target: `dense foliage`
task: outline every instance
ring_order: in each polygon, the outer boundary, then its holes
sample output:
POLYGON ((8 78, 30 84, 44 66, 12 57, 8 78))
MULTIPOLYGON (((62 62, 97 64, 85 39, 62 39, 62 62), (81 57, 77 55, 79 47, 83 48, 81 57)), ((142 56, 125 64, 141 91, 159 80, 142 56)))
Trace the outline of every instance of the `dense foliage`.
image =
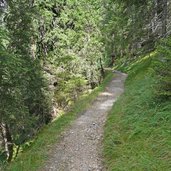
POLYGON ((18 0, 1 1, 1 24, 0 37, 1 41, 0 54, 0 92, 1 96, 0 111, 0 117, 2 149, 2 156, 10 161, 17 155, 21 145, 31 139, 44 124, 46 124, 62 110, 66 110, 70 104, 74 102, 81 94, 91 88, 93 89, 102 81, 104 74, 104 65, 103 54, 104 50, 102 40, 102 36, 99 25, 102 18, 100 0, 94 2, 84 1, 68 1, 62 0, 44 1, 38 0, 34 1, 18 0))
MULTIPOLYGON (((130 65, 131 62, 137 60, 146 54, 148 54, 152 51, 156 51, 158 55, 158 65, 155 69, 158 76, 158 83, 156 87, 157 96, 163 99, 170 97, 170 87, 171 83, 170 78, 170 45, 171 23, 170 24, 171 15, 170 11, 171 7, 170 2, 166 0, 157 0, 135 1, 116 1, 109 1, 109 3, 105 5, 105 13, 103 22, 105 27, 102 28, 103 34, 103 40, 105 47, 105 53, 109 56, 113 54, 116 64, 120 66, 120 68, 126 70, 125 68, 130 65)), ((111 58, 107 58, 110 60, 109 63, 111 62, 111 58)))
POLYGON ((143 55, 155 50, 159 52, 159 66, 156 70, 158 78, 158 84, 156 87, 157 97, 164 99, 170 98, 170 87, 171 83, 170 76, 170 39, 168 38, 171 32, 169 21, 171 17, 169 10, 171 5, 165 0, 147 0, 143 1, 131 0, 98 0, 94 1, 84 0, 32 0, 28 1, 24 0, 2 0, 0 3, 0 102, 0 128, 1 136, 0 140, 2 145, 1 152, 1 156, 9 161, 15 158, 19 152, 20 146, 29 140, 46 124, 59 114, 59 111, 67 110, 72 103, 82 94, 90 89, 93 89, 100 84, 104 76, 104 67, 116 65, 123 69, 139 58, 143 55))
POLYGON ((156 68, 157 73, 158 77, 158 83, 156 87, 156 93, 159 99, 163 101, 169 101, 171 98, 171 64, 171 53, 170 49, 171 43, 171 39, 169 38, 161 40, 157 46, 157 52, 158 62, 158 66, 156 68))

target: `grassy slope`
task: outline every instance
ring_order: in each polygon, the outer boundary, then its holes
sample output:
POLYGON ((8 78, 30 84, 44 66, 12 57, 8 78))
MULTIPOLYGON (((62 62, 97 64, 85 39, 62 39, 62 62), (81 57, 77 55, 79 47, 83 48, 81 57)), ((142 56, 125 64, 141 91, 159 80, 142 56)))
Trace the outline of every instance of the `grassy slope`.
POLYGON ((154 88, 156 80, 155 73, 153 68, 157 66, 155 58, 147 56, 140 61, 138 61, 132 65, 128 68, 129 76, 126 82, 126 89, 124 94, 119 99, 113 107, 112 111, 110 113, 105 127, 104 148, 104 154, 106 162, 106 165, 109 171, 170 171, 171 169, 171 104, 167 103, 163 104, 158 104, 153 96, 155 95, 154 88))
POLYGON ((12 162, 5 170, 14 171, 37 171, 40 166, 45 162, 48 157, 48 152, 51 148, 53 144, 58 142, 59 141, 61 132, 69 126, 72 121, 78 117, 78 114, 82 113, 87 108, 91 105, 92 101, 96 98, 99 93, 104 90, 106 86, 110 81, 113 77, 113 73, 110 72, 106 77, 102 84, 97 88, 89 95, 85 97, 80 98, 75 104, 69 113, 66 114, 61 117, 51 124, 47 126, 41 132, 33 143, 30 148, 26 150, 18 157, 16 161, 12 162))

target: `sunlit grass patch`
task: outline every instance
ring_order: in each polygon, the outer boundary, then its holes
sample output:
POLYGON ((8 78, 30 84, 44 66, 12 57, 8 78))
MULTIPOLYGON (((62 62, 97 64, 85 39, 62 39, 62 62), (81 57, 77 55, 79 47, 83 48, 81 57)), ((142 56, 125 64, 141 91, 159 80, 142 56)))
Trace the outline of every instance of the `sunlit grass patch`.
POLYGON ((105 128, 104 145, 104 154, 106 167, 110 171, 171 171, 171 135, 170 137, 171 129, 171 106, 169 102, 163 104, 157 102, 155 95, 155 86, 157 79, 153 67, 158 67, 154 65, 156 65, 155 58, 148 57, 138 62, 130 67, 129 74, 128 78, 126 82, 125 92, 114 105, 108 117, 105 128))

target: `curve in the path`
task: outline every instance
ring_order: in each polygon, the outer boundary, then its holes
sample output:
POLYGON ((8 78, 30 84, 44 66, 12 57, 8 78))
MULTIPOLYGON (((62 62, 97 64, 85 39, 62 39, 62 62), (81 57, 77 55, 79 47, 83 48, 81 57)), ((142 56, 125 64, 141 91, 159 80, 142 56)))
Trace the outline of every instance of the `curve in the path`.
POLYGON ((124 82, 126 78, 126 74, 121 73, 116 71, 113 79, 106 88, 105 92, 101 93, 94 102, 91 107, 76 120, 72 124, 70 129, 64 133, 60 143, 56 144, 56 145, 46 165, 41 171, 104 171, 105 169, 102 164, 101 149, 101 142, 103 134, 103 127, 105 123, 107 116, 108 111, 112 108, 113 104, 117 99, 124 91, 124 82))

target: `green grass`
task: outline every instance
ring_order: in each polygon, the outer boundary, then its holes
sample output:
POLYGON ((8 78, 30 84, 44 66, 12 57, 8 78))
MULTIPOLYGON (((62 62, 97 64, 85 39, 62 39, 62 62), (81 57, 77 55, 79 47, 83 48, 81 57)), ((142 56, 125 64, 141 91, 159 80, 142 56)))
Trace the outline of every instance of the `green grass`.
POLYGON ((113 73, 109 72, 111 73, 108 73, 102 84, 88 95, 80 98, 73 106, 69 112, 63 115, 58 119, 52 123, 48 125, 42 130, 29 148, 19 155, 17 159, 5 168, 4 170, 13 171, 37 171, 44 163, 48 158, 48 154, 50 149, 52 148, 53 144, 57 143, 60 139, 60 136, 62 132, 63 131, 68 127, 70 126, 71 122, 77 118, 79 114, 80 114, 86 110, 91 104, 93 102, 100 92, 102 92, 113 77, 113 73))
POLYGON ((133 64, 127 69, 129 74, 128 78, 126 82, 125 92, 118 100, 113 107, 108 117, 105 128, 104 143, 104 149, 103 153, 105 158, 105 162, 106 166, 109 171, 171 171, 171 102, 158 103, 155 96, 155 87, 157 80, 154 70, 157 64, 155 60, 155 55, 151 55, 140 60, 133 64))

